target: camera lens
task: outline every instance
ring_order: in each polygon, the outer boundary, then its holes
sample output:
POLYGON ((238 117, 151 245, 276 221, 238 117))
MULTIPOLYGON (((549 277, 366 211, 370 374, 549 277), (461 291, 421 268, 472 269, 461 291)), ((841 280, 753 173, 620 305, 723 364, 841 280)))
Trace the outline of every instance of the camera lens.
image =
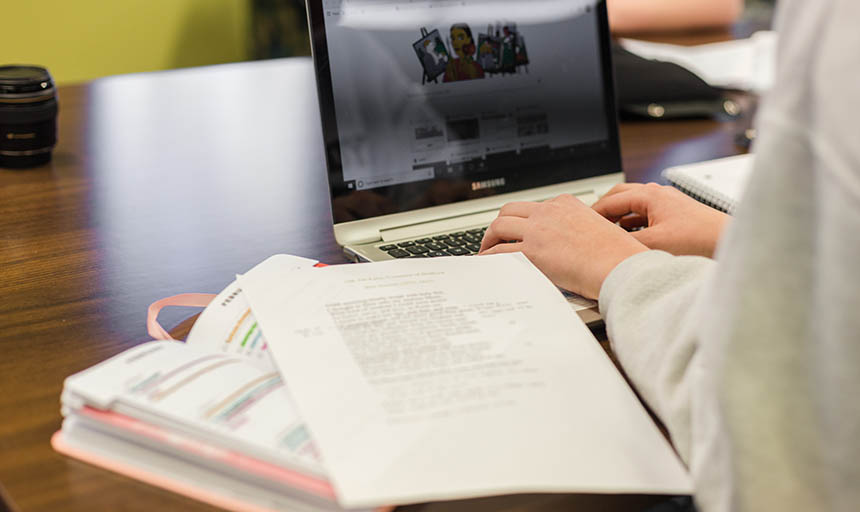
POLYGON ((58 110, 56 91, 52 78, 48 71, 42 67, 12 65, 14 66, 0 66, 0 167, 15 168, 33 167, 47 163, 51 158, 51 152, 56 142, 56 118, 58 110))

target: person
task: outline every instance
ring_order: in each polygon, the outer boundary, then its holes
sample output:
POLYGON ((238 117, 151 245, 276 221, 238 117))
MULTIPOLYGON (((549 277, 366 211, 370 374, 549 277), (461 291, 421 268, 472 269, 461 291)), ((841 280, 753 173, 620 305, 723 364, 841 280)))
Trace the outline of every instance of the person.
POLYGON ((743 11, 744 4, 743 0, 608 0, 607 5, 611 31, 618 33, 698 29, 729 26, 738 19, 743 11))
POLYGON ((856 144, 860 114, 860 32, 853 26, 860 17, 860 3, 855 0, 781 0, 775 21, 780 35, 776 86, 763 101, 759 118, 755 168, 736 214, 732 220, 659 185, 619 185, 590 208, 567 195, 545 203, 512 203, 504 206, 482 241, 482 254, 521 251, 558 286, 598 299, 611 344, 626 373, 643 398, 664 423, 679 454, 692 473, 696 506, 702 511, 855 511, 860 501, 860 265, 860 145, 856 144), (640 225, 645 229, 630 232, 623 228, 640 225))
POLYGON ((451 45, 458 58, 452 58, 448 62, 443 81, 448 82, 477 79, 483 79, 485 75, 482 67, 474 58, 477 49, 475 41, 472 34, 471 28, 465 24, 455 24, 450 28, 451 45))

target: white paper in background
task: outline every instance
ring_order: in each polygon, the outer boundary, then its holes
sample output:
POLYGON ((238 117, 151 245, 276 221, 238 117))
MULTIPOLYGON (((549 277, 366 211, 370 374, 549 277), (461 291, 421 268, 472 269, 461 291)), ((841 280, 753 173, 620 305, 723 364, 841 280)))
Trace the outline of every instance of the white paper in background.
POLYGON ((777 35, 774 31, 762 31, 754 34, 749 38, 701 45, 687 46, 651 42, 622 38, 621 43, 625 49, 644 58, 675 63, 689 70, 714 87, 730 88, 758 92, 763 92, 771 88, 775 79, 777 35))
POLYGON ((342 507, 355 507, 398 504, 522 492, 689 493, 690 479, 669 445, 599 345, 556 288, 520 253, 472 258, 435 258, 298 270, 274 258, 238 279, 269 339, 271 352, 321 453, 342 507))
MULTIPOLYGON (((242 356, 263 370, 271 370, 275 368, 268 352, 268 344, 238 282, 234 281, 215 297, 197 319, 186 340, 186 344, 214 352, 242 356)), ((293 268, 311 268, 319 262, 310 259, 288 255, 276 256, 283 265, 293 268)))

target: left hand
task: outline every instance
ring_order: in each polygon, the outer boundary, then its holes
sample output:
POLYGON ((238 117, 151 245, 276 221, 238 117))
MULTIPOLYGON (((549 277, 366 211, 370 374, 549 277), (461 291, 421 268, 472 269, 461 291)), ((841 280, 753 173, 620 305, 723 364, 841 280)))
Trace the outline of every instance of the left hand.
POLYGON ((730 219, 728 215, 697 201, 674 188, 655 184, 622 183, 617 185, 592 206, 595 211, 626 229, 643 228, 630 234, 651 249, 661 250, 677 255, 697 255, 713 258, 716 246, 724 230, 730 219))
POLYGON ((493 254, 511 252, 521 252, 556 285, 589 298, 597 299, 604 280, 617 265, 631 255, 649 250, 622 228, 614 224, 571 195, 563 195, 543 203, 517 202, 506 204, 486 232, 482 242, 480 254, 493 254))

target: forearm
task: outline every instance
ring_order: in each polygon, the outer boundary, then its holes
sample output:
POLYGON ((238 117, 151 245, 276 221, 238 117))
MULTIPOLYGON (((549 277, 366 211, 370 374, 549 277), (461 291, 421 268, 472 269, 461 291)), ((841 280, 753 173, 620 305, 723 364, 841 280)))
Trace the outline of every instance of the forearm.
POLYGON ((684 461, 689 463, 691 452, 690 377, 697 351, 695 299, 707 273, 714 265, 714 261, 700 257, 675 257, 660 251, 651 251, 628 258, 612 271, 604 283, 600 293, 600 309, 605 319, 611 344, 623 368, 642 397, 668 428, 675 446, 684 461))
POLYGON ((735 22, 743 11, 743 0, 608 0, 610 27, 613 32, 667 31, 700 28, 727 26, 735 22))

